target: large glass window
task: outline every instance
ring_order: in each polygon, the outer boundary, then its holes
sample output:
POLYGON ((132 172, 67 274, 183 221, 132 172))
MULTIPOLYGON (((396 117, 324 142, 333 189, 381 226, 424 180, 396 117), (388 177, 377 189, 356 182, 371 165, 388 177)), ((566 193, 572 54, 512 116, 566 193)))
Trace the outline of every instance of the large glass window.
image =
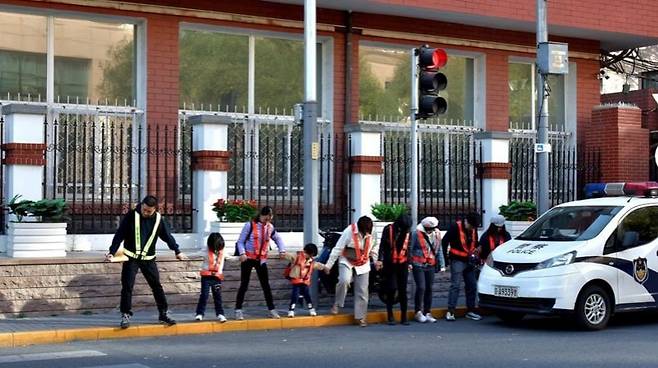
POLYGON ((281 111, 290 111, 293 105, 303 101, 304 83, 304 46, 303 41, 258 37, 255 45, 255 101, 256 111, 270 112, 281 111))
MULTIPOLYGON (((359 46, 359 110, 361 120, 372 121, 399 121, 405 119, 409 113, 411 92, 410 87, 410 59, 408 49, 363 45, 359 46)), ((441 71, 448 78, 448 87, 439 94, 448 101, 448 109, 446 113, 437 117, 433 122, 463 124, 472 124, 474 117, 474 60, 470 58, 449 54, 448 63, 441 71)))
POLYGON ((543 241, 580 241, 592 239, 597 236, 610 221, 621 209, 621 207, 613 206, 576 206, 572 207, 555 207, 536 221, 516 239, 522 240, 543 241))
POLYGON ((54 32, 49 35, 47 30, 48 16, 37 16, 14 13, 0 13, 0 75, 0 98, 11 100, 25 100, 29 94, 31 99, 45 101, 48 86, 47 75, 47 39, 53 36, 55 49, 53 91, 54 101, 65 102, 125 104, 133 105, 135 97, 135 28, 134 24, 102 22, 62 18, 58 17, 54 18, 54 32))
MULTIPOLYGON (((508 69, 509 107, 509 116, 510 128, 517 129, 535 129, 536 121, 536 117, 541 106, 537 101, 537 81, 536 70, 534 65, 530 63, 520 63, 514 62, 509 64, 508 69)), ((556 131, 564 131, 566 115, 565 106, 565 80, 563 75, 549 75, 547 79, 548 89, 548 100, 549 130, 556 131)))
POLYGON ((46 29, 47 17, 0 12, 0 61, 0 99, 16 99, 30 96, 37 100, 46 96, 46 49, 47 33, 46 29))

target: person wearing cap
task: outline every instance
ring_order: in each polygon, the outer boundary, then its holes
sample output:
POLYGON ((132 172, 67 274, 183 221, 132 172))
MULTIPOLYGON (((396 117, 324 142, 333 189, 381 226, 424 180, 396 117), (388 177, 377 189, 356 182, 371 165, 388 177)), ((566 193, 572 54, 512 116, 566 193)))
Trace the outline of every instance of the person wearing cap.
POLYGON ((407 288, 409 268, 409 249, 410 233, 412 222, 410 215, 401 215, 396 219, 394 223, 384 227, 381 237, 378 260, 383 265, 382 272, 384 279, 384 288, 388 321, 388 325, 395 325, 395 320, 393 314, 393 304, 395 304, 395 296, 397 292, 401 315, 400 323, 403 325, 409 325, 407 318, 407 309, 408 305, 407 294, 407 288))
POLYGON ((511 239, 510 233, 506 230, 505 225, 506 218, 499 214, 492 216, 488 229, 480 236, 479 245, 480 250, 479 254, 481 259, 485 260, 494 249, 511 239))
POLYGON ((416 287, 414 297, 415 319, 420 323, 430 322, 433 323, 437 321, 431 313, 433 285, 435 269, 438 268, 441 272, 445 271, 445 261, 441 247, 441 236, 438 228, 438 220, 434 217, 425 217, 411 234, 410 247, 410 257, 412 268, 412 273, 416 287))
POLYGON ((470 213, 462 220, 457 221, 450 226, 443 239, 442 244, 444 251, 448 254, 450 262, 451 284, 449 292, 448 305, 448 310, 445 317, 447 321, 455 321, 455 312, 461 284, 462 277, 464 279, 467 309, 466 318, 473 320, 480 320, 481 316, 475 312, 476 290, 477 289, 476 268, 479 263, 477 227, 479 226, 479 215, 476 213, 470 213))

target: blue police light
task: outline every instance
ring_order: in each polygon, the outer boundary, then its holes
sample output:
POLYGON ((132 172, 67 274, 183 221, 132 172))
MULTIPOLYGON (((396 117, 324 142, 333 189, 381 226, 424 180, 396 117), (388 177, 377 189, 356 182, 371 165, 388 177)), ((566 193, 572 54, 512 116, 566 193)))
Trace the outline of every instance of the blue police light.
POLYGON ((628 183, 590 183, 585 185, 584 192, 586 198, 595 198, 609 196, 635 196, 658 197, 658 182, 632 182, 628 183))

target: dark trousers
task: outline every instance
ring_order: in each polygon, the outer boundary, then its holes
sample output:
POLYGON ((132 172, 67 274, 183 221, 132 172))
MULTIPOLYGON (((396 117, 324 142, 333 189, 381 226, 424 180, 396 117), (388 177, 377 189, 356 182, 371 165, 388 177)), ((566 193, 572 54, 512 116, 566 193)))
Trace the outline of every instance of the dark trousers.
POLYGON ((392 318, 392 309, 396 291, 398 295, 398 300, 400 304, 401 318, 402 321, 406 321, 407 317, 408 302, 407 293, 408 271, 408 263, 402 264, 394 264, 386 265, 384 269, 384 273, 387 296, 386 306, 389 318, 392 318))
POLYGON ((196 310, 196 314, 204 315, 205 313, 206 306, 210 290, 212 292, 216 315, 224 314, 222 303, 221 289, 222 287, 221 280, 213 276, 202 276, 201 281, 201 287, 200 294, 196 310))
POLYGON ((159 274, 155 260, 136 260, 130 259, 123 263, 121 277, 122 286, 120 308, 121 313, 132 314, 132 294, 136 276, 139 269, 143 274, 154 295, 158 310, 161 315, 166 313, 168 308, 166 297, 162 286, 159 279, 159 274))
POLYGON ((293 311, 298 300, 300 295, 302 295, 308 305, 312 307, 312 301, 309 288, 306 284, 292 284, 292 289, 290 305, 289 309, 293 311))
POLYGON ((259 260, 248 259, 241 263, 241 280, 236 302, 236 309, 241 309, 244 301, 245 294, 248 288, 252 269, 255 267, 266 301, 269 310, 275 309, 271 289, 269 283, 268 269, 266 263, 261 264, 259 260))
POLYGON ((452 260, 450 265, 451 277, 451 284, 449 292, 448 305, 448 309, 453 312, 456 307, 460 290, 461 278, 464 279, 466 299, 467 308, 472 311, 475 307, 475 303, 477 286, 477 282, 475 274, 475 267, 465 262, 458 260, 452 260))
POLYGON ((435 268, 432 266, 418 266, 414 265, 412 270, 416 288, 414 297, 415 307, 415 312, 421 311, 425 314, 430 313, 432 305, 434 273, 435 268))

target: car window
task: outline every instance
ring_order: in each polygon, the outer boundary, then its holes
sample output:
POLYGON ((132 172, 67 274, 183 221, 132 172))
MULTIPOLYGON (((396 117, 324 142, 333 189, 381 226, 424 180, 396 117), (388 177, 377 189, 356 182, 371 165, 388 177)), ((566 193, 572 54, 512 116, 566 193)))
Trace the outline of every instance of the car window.
POLYGON ((637 209, 633 211, 622 220, 617 229, 616 246, 618 250, 622 250, 644 245, 658 238, 658 206, 650 206, 637 209))
POLYGON ((568 207, 557 207, 552 209, 547 213, 536 221, 525 231, 516 239, 523 240, 554 241, 573 241, 588 240, 597 236, 610 221, 622 208, 618 206, 572 206, 568 207))

